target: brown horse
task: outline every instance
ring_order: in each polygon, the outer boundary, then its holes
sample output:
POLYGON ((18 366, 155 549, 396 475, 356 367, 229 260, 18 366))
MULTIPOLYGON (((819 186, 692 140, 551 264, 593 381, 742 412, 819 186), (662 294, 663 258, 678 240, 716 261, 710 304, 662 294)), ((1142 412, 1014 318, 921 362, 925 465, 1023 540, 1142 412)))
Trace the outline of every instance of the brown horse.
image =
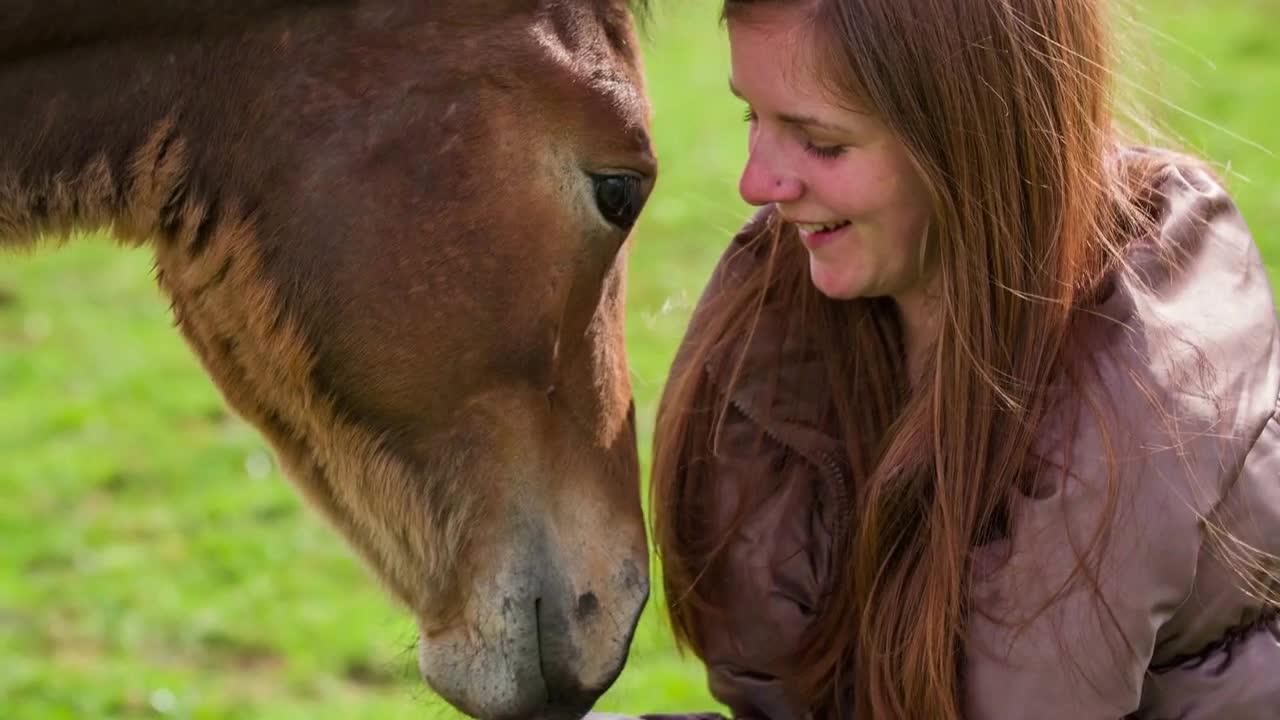
POLYGON ((177 325, 230 405, 265 434, 292 480, 415 615, 421 628, 420 665, 428 683, 459 709, 482 718, 566 717, 583 712, 619 673, 649 587, 631 395, 622 337, 624 242, 655 177, 633 19, 623 0, 0 0, 0 245, 23 247, 79 229, 109 228, 121 241, 153 246, 159 285, 171 300, 177 325))

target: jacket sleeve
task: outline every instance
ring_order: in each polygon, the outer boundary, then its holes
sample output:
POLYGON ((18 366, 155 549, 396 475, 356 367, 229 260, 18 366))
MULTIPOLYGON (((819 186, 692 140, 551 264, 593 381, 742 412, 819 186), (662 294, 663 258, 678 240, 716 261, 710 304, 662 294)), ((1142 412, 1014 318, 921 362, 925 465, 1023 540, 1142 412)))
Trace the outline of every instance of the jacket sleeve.
POLYGON ((962 671, 966 720, 1118 720, 1138 710, 1145 673, 1155 649, 1157 631, 1174 613, 1191 590, 1201 543, 1199 520, 1192 504, 1164 487, 1158 472, 1140 478, 1122 477, 1112 529, 1098 567, 1080 575, 1077 551, 1090 558, 1088 550, 1109 501, 1104 468, 1093 477, 1068 476, 1044 497, 1020 499, 1013 537, 979 550, 977 562, 1009 552, 1007 564, 975 581, 975 596, 962 671))
POLYGON ((1108 342, 1095 356, 1097 372, 1093 395, 1104 403, 1104 423, 1083 412, 1053 459, 1071 472, 1049 476, 1014 502, 1012 536, 975 555, 974 599, 962 668, 968 720, 1114 720, 1127 716, 1146 717, 1142 708, 1148 669, 1182 639, 1165 629, 1193 595, 1206 536, 1205 521, 1217 510, 1276 405, 1275 310, 1257 250, 1229 196, 1203 172, 1168 166, 1155 181, 1161 227, 1149 243, 1136 245, 1129 257, 1133 279, 1123 279, 1092 321, 1108 342), (1102 556, 1091 558, 1095 573, 1079 575, 1078 559, 1095 539, 1103 543, 1102 556), (1095 532, 1109 519, 1106 535, 1095 532))
POLYGON ((709 460, 714 484, 718 490, 712 521, 716 530, 729 527, 739 510, 744 511, 721 556, 704 577, 719 613, 701 623, 700 629, 710 691, 739 720, 798 720, 807 716, 807 702, 790 694, 780 679, 810 623, 823 591, 821 583, 829 564, 831 525, 819 508, 823 482, 816 465, 765 434, 735 407, 730 409, 721 432, 719 453, 709 460))
MULTIPOLYGON (((814 509, 819 477, 817 468, 765 434, 748 418, 731 405, 721 431, 717 454, 702 459, 720 491, 707 518, 714 533, 734 522, 742 495, 749 493, 753 500, 718 560, 702 578, 703 587, 717 607, 717 616, 698 621, 709 691, 734 720, 799 720, 809 717, 804 703, 791 696, 778 678, 819 600, 822 568, 828 561, 829 537, 813 543, 814 536, 830 532, 814 509)), ((725 720, 719 713, 694 712, 687 714, 645 714, 644 720, 725 720)))
MULTIPOLYGON (((805 717, 777 680, 779 659, 791 647, 818 599, 818 567, 826 560, 825 543, 809 543, 819 470, 765 431, 736 404, 730 403, 717 439, 716 450, 689 460, 714 480, 717 494, 706 519, 711 533, 721 533, 737 521, 733 535, 716 563, 700 581, 718 608, 717 616, 698 623, 709 690, 735 720, 788 720, 805 717), (752 498, 751 506, 738 517, 744 497, 752 498)), ((691 347, 700 337, 702 312, 757 262, 750 240, 766 229, 769 215, 768 207, 755 215, 729 244, 706 285, 672 365, 672 375, 686 371, 691 347)), ((718 713, 695 712, 675 715, 655 714, 642 715, 647 720, 724 720, 718 713)))
MULTIPOLYGON (((699 623, 710 694, 725 707, 733 720, 800 720, 807 717, 804 708, 788 696, 777 676, 777 664, 782 653, 794 646, 799 627, 803 627, 818 595, 816 563, 825 562, 825 553, 819 555, 811 548, 801 546, 809 532, 799 533, 795 519, 810 516, 813 503, 811 488, 818 472, 804 461, 795 461, 783 446, 761 435, 753 423, 732 407, 721 434, 720 449, 708 471, 719 485, 736 489, 767 484, 770 489, 757 511, 752 511, 727 547, 721 562, 702 579, 722 615, 699 623)), ((638 720, 727 720, 726 716, 715 712, 641 714, 638 720)), ((718 497, 712 525, 722 527, 736 508, 733 496, 718 497)), ((588 716, 588 720, 622 720, 626 717, 601 713, 588 716)))

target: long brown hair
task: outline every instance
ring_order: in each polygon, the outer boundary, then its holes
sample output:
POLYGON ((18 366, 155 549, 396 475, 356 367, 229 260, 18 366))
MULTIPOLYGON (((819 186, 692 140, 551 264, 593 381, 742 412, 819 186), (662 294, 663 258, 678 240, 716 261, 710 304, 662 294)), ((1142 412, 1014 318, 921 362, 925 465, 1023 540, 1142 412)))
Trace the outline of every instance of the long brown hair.
MULTIPOLYGON (((701 654, 697 617, 716 603, 697 582, 728 538, 707 536, 702 517, 714 481, 694 458, 707 450, 723 412, 702 368, 720 342, 749 334, 764 299, 782 306, 824 361, 848 461, 853 518, 835 539, 831 586, 786 680, 800 696, 818 703, 853 696, 857 716, 876 718, 960 718, 959 661, 968 609, 972 550, 1009 529, 1009 498, 1036 472, 1035 442, 1048 413, 1064 400, 1094 404, 1083 381, 1063 392, 1089 353, 1065 342, 1073 323, 1145 220, 1139 189, 1162 157, 1123 153, 1111 119, 1108 37, 1101 0, 1012 0, 956 3, 949 0, 794 0, 809 16, 814 59, 833 96, 876 112, 904 144, 932 199, 929 246, 937 261, 939 328, 924 378, 907 381, 901 326, 888 300, 828 301, 811 284, 802 250, 789 228, 776 223, 750 248, 764 259, 698 311, 696 340, 668 382, 658 414, 652 482, 654 533, 663 564, 668 606, 677 638, 701 654)), ((745 21, 753 6, 788 0, 725 0, 725 18, 745 21)), ((1104 546, 1105 529, 1085 553, 1104 546)))

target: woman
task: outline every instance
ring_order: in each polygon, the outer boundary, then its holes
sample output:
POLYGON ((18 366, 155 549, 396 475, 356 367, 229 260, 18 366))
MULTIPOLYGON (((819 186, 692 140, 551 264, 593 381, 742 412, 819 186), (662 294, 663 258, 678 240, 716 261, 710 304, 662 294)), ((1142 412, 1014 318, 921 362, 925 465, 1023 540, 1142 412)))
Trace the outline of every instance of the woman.
POLYGON ((667 601, 677 637, 706 663, 713 693, 740 718, 1280 718, 1280 574, 1280 342, 1272 296, 1259 254, 1237 209, 1206 167, 1183 156, 1121 144, 1110 115, 1102 0, 727 0, 724 10, 732 52, 732 88, 748 106, 750 149, 739 192, 761 210, 730 244, 698 306, 674 365, 658 417, 652 490, 656 541, 663 560, 667 601))

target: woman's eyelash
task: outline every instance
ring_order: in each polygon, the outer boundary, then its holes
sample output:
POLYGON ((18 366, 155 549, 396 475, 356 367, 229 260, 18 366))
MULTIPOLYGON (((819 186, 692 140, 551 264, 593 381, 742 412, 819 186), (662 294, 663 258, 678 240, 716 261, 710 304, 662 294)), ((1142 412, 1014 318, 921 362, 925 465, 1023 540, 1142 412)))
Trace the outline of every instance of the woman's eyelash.
POLYGON ((819 146, 806 141, 804 147, 805 151, 817 157, 824 159, 833 159, 842 155, 846 149, 844 146, 835 145, 831 146, 819 146))
MULTIPOLYGON (((834 159, 839 157, 845 152, 846 148, 840 145, 824 146, 815 145, 811 142, 806 140, 804 143, 804 150, 808 153, 816 157, 823 159, 834 159)), ((757 116, 753 109, 749 107, 744 110, 743 120, 748 123, 756 122, 757 116)))

